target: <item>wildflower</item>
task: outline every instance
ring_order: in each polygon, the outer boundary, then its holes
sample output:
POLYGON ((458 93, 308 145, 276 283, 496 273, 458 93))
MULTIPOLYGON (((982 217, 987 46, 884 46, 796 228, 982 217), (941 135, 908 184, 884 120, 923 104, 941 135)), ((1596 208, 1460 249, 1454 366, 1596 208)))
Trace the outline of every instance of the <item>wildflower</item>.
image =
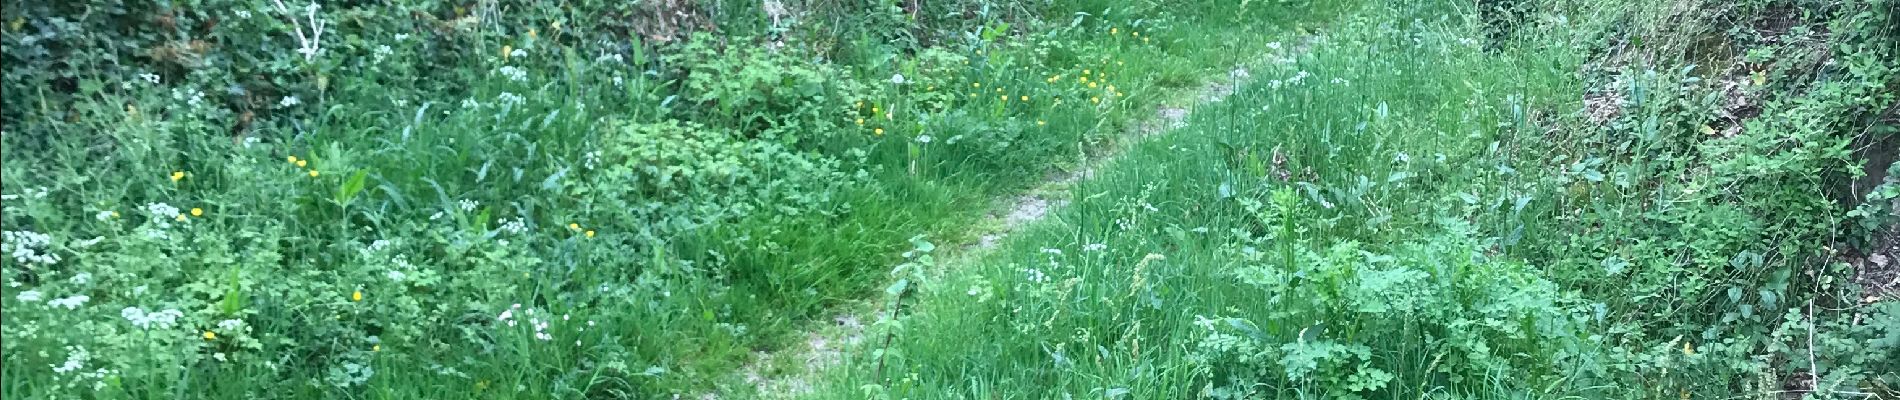
POLYGON ((518 82, 522 82, 526 80, 526 71, 520 68, 513 66, 504 66, 498 69, 499 73, 511 81, 518 82))
POLYGON ((1087 75, 1091 74, 1092 71, 1088 69, 1084 69, 1082 73, 1083 75, 1087 75))
POLYGON ((885 132, 883 128, 877 128, 875 129, 874 130, 874 135, 881 135, 885 132))
POLYGON ((1132 31, 1131 34, 1131 36, 1138 37, 1140 36, 1139 32, 1137 31, 1132 31))
POLYGON ((41 292, 33 290, 28 290, 19 293, 16 297, 16 299, 22 302, 37 302, 42 300, 43 296, 41 292))
POLYGON ((1026 96, 1021 96, 1020 99, 1022 101, 1026 102, 1030 99, 1026 96))
POLYGON ((1039 120, 1036 122, 1038 126, 1042 126, 1046 125, 1046 121, 1042 120, 1039 120))
POLYGON ((971 88, 980 88, 981 86, 982 85, 978 82, 972 82, 971 86, 973 87, 971 88))
POLYGON ((593 230, 589 230, 585 231, 584 235, 589 238, 593 238, 595 235, 595 231, 593 230))
POLYGON ((278 103, 279 108, 287 108, 301 104, 301 102, 299 98, 295 96, 287 96, 279 100, 281 101, 278 103))
POLYGON ((1100 97, 1098 96, 1096 97, 1091 97, 1091 102, 1094 103, 1100 103, 1100 97))
POLYGON ((933 139, 933 137, 929 135, 921 135, 915 139, 920 143, 926 144, 930 143, 933 139))
POLYGON ((220 329, 224 329, 228 331, 235 330, 242 326, 243 324, 242 320, 232 319, 228 319, 220 321, 217 325, 220 329))
POLYGON ((193 208, 190 210, 190 214, 194 217, 198 217, 203 215, 204 211, 200 208, 193 208))
POLYGON ((295 164, 298 160, 298 158, 293 155, 289 156, 287 156, 287 163, 295 164))
POLYGON ((865 120, 863 118, 859 118, 857 119, 856 120, 856 124, 861 126, 864 124, 865 120))
POLYGON ((90 297, 85 295, 76 295, 74 296, 51 300, 46 303, 50 306, 66 308, 70 310, 77 308, 90 300, 90 297))
POLYGON ((187 220, 187 218, 185 214, 178 214, 175 216, 175 220, 178 221, 182 222, 187 220))
POLYGON ((400 271, 396 270, 391 270, 386 273, 386 277, 393 281, 397 281, 400 282, 406 278, 406 274, 400 271))
POLYGON ((501 55, 504 60, 508 59, 512 54, 513 49, 511 45, 504 45, 501 50, 501 55))
POLYGON ((359 302, 363 300, 363 295, 361 291, 354 291, 351 296, 352 301, 359 302))
POLYGON ((1692 343, 1688 342, 1684 342, 1683 348, 1682 350, 1685 355, 1694 355, 1695 351, 1692 343))
POLYGON ((579 230, 580 226, 576 223, 570 223, 568 226, 569 229, 574 230, 579 230))
POLYGON ((1111 28, 1111 30, 1110 32, 1111 36, 1116 35, 1118 35, 1119 29, 1117 28, 1111 28))
POLYGON ((900 74, 894 74, 891 79, 892 84, 898 84, 900 85, 906 83, 905 77, 900 74))
POLYGON ((515 49, 509 54, 513 57, 525 57, 526 55, 525 51, 521 49, 515 49))
POLYGON ((114 212, 110 211, 101 211, 95 214, 95 219, 101 221, 106 221, 114 216, 114 212))
POLYGON ((217 338, 216 334, 212 331, 205 331, 202 335, 204 339, 208 341, 214 340, 217 338))
POLYGON ((312 177, 313 178, 317 177, 321 174, 318 171, 313 169, 313 170, 308 171, 308 176, 312 177))
POLYGON ((373 345, 372 348, 372 352, 379 352, 380 350, 380 346, 379 344, 377 345, 373 345))
POLYGON ((1098 84, 1094 82, 1090 82, 1088 85, 1089 88, 1092 89, 1098 88, 1098 84))
POLYGON ((175 171, 170 175, 170 179, 174 182, 179 181, 185 177, 185 172, 181 171, 175 171))
POLYGON ((1006 102, 1009 100, 1009 96, 1005 95, 1003 95, 999 96, 1001 102, 1006 102))
POLYGON ((307 160, 298 160, 294 163, 299 167, 306 167, 307 165, 307 160))

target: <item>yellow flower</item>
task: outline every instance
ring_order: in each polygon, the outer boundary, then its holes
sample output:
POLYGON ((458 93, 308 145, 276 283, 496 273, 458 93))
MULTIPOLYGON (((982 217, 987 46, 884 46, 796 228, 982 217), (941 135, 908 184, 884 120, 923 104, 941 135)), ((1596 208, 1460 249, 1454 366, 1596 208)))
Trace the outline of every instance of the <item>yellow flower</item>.
POLYGON ((579 230, 580 226, 576 223, 571 223, 567 226, 572 230, 579 230))
POLYGON ((1001 101, 1006 102, 1010 99, 1009 98, 1007 95, 1001 95, 999 97, 1001 101))
POLYGON ((360 302, 363 297, 362 291, 354 291, 351 296, 352 301, 360 302))
POLYGON ((972 87, 975 88, 980 88, 981 86, 982 85, 978 82, 972 82, 972 87))
POLYGON ((287 157, 287 162, 290 163, 296 163, 299 159, 293 155, 287 157))
POLYGON ((380 350, 380 346, 379 344, 377 345, 373 345, 372 348, 372 352, 379 352, 380 350))
POLYGON ((595 231, 593 230, 588 230, 584 232, 585 236, 589 238, 593 238, 595 235, 595 231))
POLYGON ((297 160, 295 162, 298 167, 303 167, 307 166, 307 160, 297 160))
POLYGON ((501 50, 501 54, 504 59, 505 60, 509 58, 512 51, 512 45, 504 45, 501 50))
POLYGON ((881 108, 877 107, 878 106, 873 106, 872 109, 873 114, 876 114, 881 112, 881 108))
POLYGON ((309 176, 315 178, 313 177, 317 177, 321 174, 316 170, 311 170, 307 172, 309 176))
POLYGON ((1140 35, 1138 31, 1133 31, 1132 33, 1131 31, 1131 36, 1139 37, 1140 35))
POLYGON ((859 125, 863 125, 865 121, 863 118, 859 118, 857 119, 856 120, 856 124, 859 125))
POLYGON ((202 336, 203 336, 204 340, 215 340, 217 336, 214 332, 210 331, 205 331, 202 336))
POLYGON ((1091 74, 1091 70, 1087 69, 1084 69, 1082 73, 1083 75, 1087 75, 1091 74))
POLYGON ((885 132, 883 128, 877 128, 875 129, 874 130, 874 134, 877 135, 881 135, 885 132))
POLYGON ((530 30, 527 35, 530 38, 536 38, 537 36, 537 31, 534 29, 530 29, 530 30))
POLYGON ((997 93, 1002 93, 1005 91, 1004 88, 999 87, 995 89, 997 93))
POLYGON ((1688 342, 1684 342, 1683 348, 1682 352, 1686 355, 1694 355, 1695 352, 1692 343, 1688 342))
POLYGON ((200 208, 193 208, 189 211, 193 217, 198 217, 203 215, 203 210, 200 208))
POLYGON ((1092 82, 1088 84, 1089 89, 1090 88, 1093 89, 1098 87, 1098 84, 1094 82, 1092 82))
POLYGON ((181 171, 175 171, 170 175, 170 179, 175 182, 179 181, 185 177, 185 172, 181 171))
POLYGON ((1026 96, 1021 96, 1020 99, 1022 101, 1027 101, 1030 99, 1026 96))
POLYGON ((1146 43, 1150 41, 1149 38, 1144 37, 1142 40, 1145 44, 1146 43))
POLYGON ((111 211, 109 215, 113 218, 117 218, 121 216, 120 215, 119 212, 115 211, 111 211))
POLYGON ((1092 103, 1098 103, 1100 102, 1100 98, 1099 96, 1097 97, 1092 97, 1091 100, 1092 103))
POLYGON ((175 216, 175 220, 182 222, 187 220, 187 217, 183 214, 179 214, 175 216))
POLYGON ((1046 121, 1042 120, 1038 120, 1037 123, 1038 126, 1042 126, 1046 125, 1046 121))
POLYGON ((1087 76, 1083 76, 1078 78, 1078 82, 1085 83, 1089 82, 1089 78, 1087 76))
POLYGON ((1111 35, 1118 35, 1119 29, 1117 28, 1111 28, 1111 35))

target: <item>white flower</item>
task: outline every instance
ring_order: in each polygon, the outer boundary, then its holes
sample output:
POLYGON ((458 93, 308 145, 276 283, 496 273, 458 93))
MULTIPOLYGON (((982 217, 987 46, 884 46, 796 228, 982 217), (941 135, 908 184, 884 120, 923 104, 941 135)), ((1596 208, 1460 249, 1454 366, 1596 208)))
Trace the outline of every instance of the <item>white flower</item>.
POLYGON ((1049 281, 1049 277, 1044 273, 1038 269, 1031 268, 1031 269, 1026 270, 1026 279, 1032 283, 1044 283, 1049 281))
POLYGON ((373 50, 372 54, 374 58, 374 61, 380 63, 388 56, 393 54, 393 49, 387 45, 379 45, 373 50))
POLYGON ((460 107, 467 109, 471 109, 478 108, 482 105, 472 98, 466 98, 460 103, 460 107))
POLYGON ((891 83, 901 85, 907 82, 905 78, 902 74, 894 74, 891 78, 891 83))
POLYGON ((46 303, 50 306, 57 307, 64 307, 70 310, 78 308, 90 300, 90 297, 85 295, 76 295, 69 297, 51 300, 46 303))
MULTIPOLYGON (((123 309, 121 315, 135 326, 141 329, 149 329, 155 326, 161 329, 169 329, 175 326, 177 320, 183 316, 181 311, 174 309, 168 309, 156 312, 149 312, 137 307, 128 307, 123 309)), ((225 328, 228 330, 236 328, 225 328)), ((225 323, 220 323, 221 327, 225 323)))
POLYGON ((428 218, 431 220, 438 220, 444 216, 443 212, 438 211, 433 214, 428 218))
POLYGON ((502 230, 514 234, 520 234, 525 233, 528 229, 524 219, 516 218, 517 219, 510 220, 504 219, 503 221, 502 230))
POLYGON ((1083 246, 1083 251, 1102 251, 1107 248, 1106 244, 1100 243, 1091 243, 1083 246))
POLYGON ((227 319, 219 322, 218 323, 219 328, 226 331, 234 331, 240 328, 243 324, 243 320, 231 319, 227 319))
POLYGON ((1265 45, 1269 48, 1276 50, 1280 49, 1282 47, 1281 43, 1276 41, 1277 42, 1271 42, 1265 45))
POLYGON ((252 17, 252 13, 248 10, 239 10, 234 13, 239 17, 247 19, 252 17))
POLYGON ((1061 255, 1063 254, 1062 250, 1053 248, 1043 248, 1039 250, 1041 253, 1055 255, 1061 255))
POLYGON ((411 35, 404 33, 401 33, 394 35, 394 39, 399 42, 405 41, 409 39, 411 35))
POLYGON ((220 362, 226 362, 227 358, 226 354, 222 352, 217 352, 219 353, 214 353, 213 358, 220 362))
POLYGON ((152 84, 156 84, 160 83, 160 76, 156 74, 150 73, 143 73, 139 75, 139 78, 144 80, 152 84))
POLYGON ((522 49, 515 49, 510 53, 510 57, 514 57, 517 58, 526 56, 526 52, 522 49))
POLYGON ((396 270, 389 270, 386 275, 390 280, 399 282, 404 280, 407 276, 403 272, 396 270))
POLYGON ((64 374, 84 368, 84 363, 90 359, 90 354, 84 347, 78 346, 67 346, 66 349, 70 352, 68 357, 62 365, 51 365, 56 373, 64 374))
POLYGON ((55 264, 62 259, 59 255, 45 251, 52 241, 51 235, 28 231, 6 231, 0 233, 0 252, 4 252, 10 255, 18 262, 22 264, 35 263, 49 265, 55 264))
POLYGON ((1332 78, 1329 83, 1345 86, 1350 86, 1350 81, 1342 78, 1332 78))
POLYGON ((476 201, 467 199, 462 199, 458 201, 458 205, 462 211, 467 212, 471 212, 480 204, 476 201))
POLYGON ((526 71, 520 68, 513 66, 503 66, 498 69, 499 73, 511 81, 520 82, 524 82, 526 79, 526 71))
POLYGON ((920 143, 929 144, 934 138, 929 135, 920 135, 915 139, 920 143))
POLYGON ((525 98, 519 95, 509 92, 503 92, 498 97, 499 101, 508 105, 518 105, 525 102, 525 98))
POLYGON ((92 274, 88 272, 81 272, 69 278, 69 281, 75 284, 82 285, 89 283, 92 278, 92 274))
POLYGON ((299 98, 295 96, 284 96, 280 101, 278 105, 279 108, 286 108, 302 104, 299 98))
POLYGON ((617 63, 622 62, 624 59, 620 54, 616 53, 608 53, 600 55, 596 58, 595 62, 600 63, 608 62, 609 61, 617 63))
POLYGON ((43 300, 43 295, 41 292, 34 290, 28 290, 19 293, 16 295, 16 299, 22 302, 37 302, 43 300))

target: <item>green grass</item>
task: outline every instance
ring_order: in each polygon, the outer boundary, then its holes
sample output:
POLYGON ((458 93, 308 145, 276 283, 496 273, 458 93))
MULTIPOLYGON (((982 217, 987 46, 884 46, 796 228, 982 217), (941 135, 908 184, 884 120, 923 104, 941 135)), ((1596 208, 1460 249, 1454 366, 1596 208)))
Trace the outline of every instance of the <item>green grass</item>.
POLYGON ((920 24, 891 4, 827 3, 781 27, 752 3, 721 2, 700 10, 727 34, 661 44, 646 31, 652 11, 600 4, 354 5, 320 12, 341 30, 317 57, 277 51, 294 37, 274 12, 246 18, 208 3, 153 12, 183 21, 152 37, 209 38, 203 59, 166 60, 138 21, 61 15, 64 6, 7 7, 7 60, 34 66, 5 79, 5 242, 0 396, 11 398, 585 398, 758 397, 738 373, 758 352, 795 351, 803 331, 842 309, 867 308, 880 318, 843 365, 821 373, 813 398, 1621 398, 1768 397, 1816 375, 1819 395, 1847 398, 1893 393, 1900 302, 1867 300, 1841 252, 1892 221, 1865 201, 1829 195, 1864 164, 1854 145, 1889 138, 1900 77, 1892 1, 1856 0, 1834 4, 1527 1, 1519 19, 1456 1, 1082 1, 1036 2, 930 1, 920 24), (1067 189, 1069 204, 986 253, 959 253, 950 245, 974 242, 992 205, 1105 152, 1116 157, 1067 189), (1226 101, 1197 107, 1186 127, 1132 143, 1128 133, 1163 106, 1180 106, 1234 66, 1268 60, 1226 101), (272 37, 258 53, 232 46, 234 38, 272 37), (932 260, 916 257, 916 239, 939 244, 932 260))
MULTIPOLYGON (((1626 298, 1643 290, 1617 277, 1566 268, 1601 256, 1588 249, 1628 240, 1682 245, 1655 253, 1635 276, 1694 276, 1667 263, 1707 251, 1763 251, 1756 243, 1720 249, 1725 230, 1680 231, 1656 220, 1613 222, 1650 204, 1627 193, 1577 198, 1579 186, 1619 192, 1563 167, 1581 157, 1615 151, 1614 144, 1575 144, 1554 140, 1592 130, 1574 113, 1588 83, 1576 72, 1592 60, 1593 36, 1618 6, 1573 14, 1575 26, 1523 28, 1522 38, 1489 52, 1476 10, 1458 4, 1372 4, 1323 30, 1325 40, 1291 63, 1255 73, 1257 81, 1224 102, 1197 110, 1188 126, 1135 147, 1097 175, 1075 185, 1072 205, 981 259, 946 269, 896 321, 873 333, 897 338, 888 348, 872 342, 826 379, 816 398, 1342 398, 1646 398, 1767 393, 1787 365, 1740 361, 1794 343, 1784 329, 1765 338, 1701 317, 1649 315, 1657 298, 1626 298), (1608 239, 1595 232, 1613 226, 1628 236, 1608 239), (1591 209, 1582 224, 1570 213, 1579 206, 1591 209)), ((1854 374, 1867 359, 1892 359, 1889 345, 1886 356, 1858 357, 1844 347, 1792 351, 1842 365, 1836 373, 1854 374)), ((1872 343, 1867 326, 1829 325, 1823 333, 1837 343, 1872 343)), ((1787 221, 1829 218, 1796 206, 1767 212, 1787 221)), ((1877 385, 1893 375, 1838 375, 1836 385, 1877 385)), ((1763 237, 1814 237, 1799 230, 1766 230, 1763 237)), ((1659 89, 1659 96, 1690 96, 1695 87, 1659 89)), ((1695 307, 1693 295, 1665 300, 1679 308, 1695 307)), ((1678 281, 1664 290, 1696 291, 1700 283, 1678 281)), ((1689 209, 1719 211, 1733 206, 1712 201, 1689 209)), ((1736 316, 1732 303, 1706 312, 1736 316)), ((1731 145, 1711 140, 1704 149, 1731 145)), ((1622 161, 1640 167, 1641 156, 1622 161)))

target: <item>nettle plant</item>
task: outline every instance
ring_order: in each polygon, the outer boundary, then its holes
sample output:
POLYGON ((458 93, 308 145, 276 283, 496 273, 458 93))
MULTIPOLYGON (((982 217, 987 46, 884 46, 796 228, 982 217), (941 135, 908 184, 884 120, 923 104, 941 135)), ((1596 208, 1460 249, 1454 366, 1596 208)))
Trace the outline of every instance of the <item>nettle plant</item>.
POLYGON ((1440 219, 1445 233, 1379 250, 1353 241, 1338 241, 1318 249, 1315 235, 1294 226, 1307 225, 1310 217, 1292 188, 1275 189, 1266 203, 1241 197, 1262 233, 1243 236, 1227 251, 1235 264, 1232 277, 1241 287, 1255 289, 1253 306, 1225 310, 1234 316, 1196 317, 1202 330, 1191 359, 1210 378, 1215 398, 1272 398, 1298 392, 1324 392, 1330 397, 1351 398, 1428 389, 1424 387, 1398 387, 1402 383, 1440 380, 1463 387, 1482 387, 1494 376, 1514 376, 1535 380, 1549 378, 1584 321, 1555 286, 1521 264, 1486 256, 1475 229, 1460 218, 1440 219))

